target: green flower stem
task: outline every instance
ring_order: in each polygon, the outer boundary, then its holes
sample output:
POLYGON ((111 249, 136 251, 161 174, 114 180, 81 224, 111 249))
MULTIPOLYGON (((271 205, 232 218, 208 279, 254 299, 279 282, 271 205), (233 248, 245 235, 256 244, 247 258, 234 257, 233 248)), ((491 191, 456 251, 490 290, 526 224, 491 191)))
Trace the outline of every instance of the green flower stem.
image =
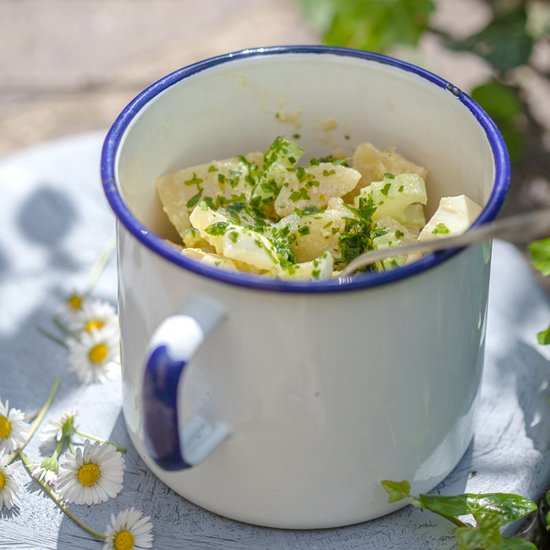
POLYGON ((43 328, 39 326, 36 327, 36 328, 38 332, 58 345, 62 347, 67 350, 69 349, 67 345, 62 339, 43 328))
POLYGON ((72 512, 67 505, 63 502, 61 498, 52 488, 52 487, 45 482, 32 476, 32 471, 30 463, 25 454, 20 451, 19 450, 18 455, 25 467, 28 473, 40 484, 43 489, 63 512, 75 523, 84 530, 98 539, 102 540, 106 540, 106 535, 94 529, 86 524, 76 516, 72 512))
POLYGON ((61 452, 66 438, 62 437, 58 442, 52 455, 51 456, 54 460, 58 461, 59 455, 61 452))
POLYGON ((128 451, 125 447, 119 446, 112 442, 81 431, 77 429, 74 433, 81 436, 82 437, 102 443, 108 444, 114 446, 119 452, 124 453, 128 451))
POLYGON ((75 332, 70 329, 59 317, 55 316, 54 315, 53 320, 54 324, 58 327, 61 332, 62 332, 67 336, 72 338, 76 340, 79 340, 79 335, 75 332))
POLYGON ((92 292, 105 268, 115 248, 115 238, 111 238, 104 247, 91 270, 89 278, 82 295, 86 296, 92 292))
POLYGON ((23 451, 26 446, 33 437, 48 411, 58 391, 60 383, 60 379, 56 378, 49 395, 47 399, 39 411, 31 425, 30 429, 22 445, 8 457, 8 464, 12 462, 17 456, 19 452, 23 451))
POLYGON ((34 412, 26 414, 24 420, 28 423, 32 423, 37 416, 38 415, 38 411, 34 411, 34 412))

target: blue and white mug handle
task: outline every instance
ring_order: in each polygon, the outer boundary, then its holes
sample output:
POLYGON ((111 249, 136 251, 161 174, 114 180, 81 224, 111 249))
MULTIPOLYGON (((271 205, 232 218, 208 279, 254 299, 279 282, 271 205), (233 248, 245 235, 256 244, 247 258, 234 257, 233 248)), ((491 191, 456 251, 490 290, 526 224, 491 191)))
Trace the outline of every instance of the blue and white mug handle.
POLYGON ((222 423, 214 425, 205 420, 197 413, 180 428, 178 416, 178 388, 188 363, 205 338, 218 324, 223 317, 223 311, 217 304, 205 299, 195 298, 186 302, 179 313, 164 320, 156 330, 151 339, 144 373, 143 390, 144 438, 148 452, 157 465, 165 470, 179 470, 195 466, 204 460, 229 434, 229 427, 222 423))

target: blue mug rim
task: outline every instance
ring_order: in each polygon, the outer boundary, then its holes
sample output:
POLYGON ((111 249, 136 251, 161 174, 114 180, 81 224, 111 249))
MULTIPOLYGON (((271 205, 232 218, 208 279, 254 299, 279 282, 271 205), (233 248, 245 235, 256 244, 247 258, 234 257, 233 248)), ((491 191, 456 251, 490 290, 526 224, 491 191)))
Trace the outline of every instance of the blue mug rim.
POLYGON ((320 281, 284 281, 241 272, 234 272, 202 264, 183 255, 135 218, 124 201, 117 185, 115 172, 117 153, 125 132, 138 113, 154 98, 168 88, 189 77, 212 67, 237 60, 255 57, 300 54, 337 55, 373 61, 416 74, 452 94, 469 109, 485 132, 493 154, 495 169, 493 187, 486 205, 473 225, 477 226, 492 221, 498 213, 503 203, 509 186, 511 173, 509 155, 502 135, 490 117, 472 98, 448 81, 429 71, 409 63, 382 54, 347 48, 311 45, 291 45, 246 49, 209 58, 174 71, 150 85, 134 98, 120 113, 108 132, 103 145, 101 157, 101 175, 104 192, 111 207, 117 218, 132 235, 149 249, 164 259, 180 267, 219 282, 259 290, 292 293, 325 293, 366 289, 402 280, 421 273, 442 264, 460 253, 463 249, 454 249, 430 254, 415 262, 388 271, 359 274, 343 284, 337 278, 320 281))

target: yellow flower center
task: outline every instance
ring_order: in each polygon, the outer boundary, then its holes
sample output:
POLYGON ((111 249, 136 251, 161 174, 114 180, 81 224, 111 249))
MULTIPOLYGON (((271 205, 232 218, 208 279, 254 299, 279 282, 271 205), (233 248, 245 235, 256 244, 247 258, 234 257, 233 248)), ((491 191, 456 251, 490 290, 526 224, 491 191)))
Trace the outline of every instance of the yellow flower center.
POLYGON ((134 542, 135 540, 133 535, 130 531, 126 530, 122 530, 116 534, 113 545, 115 550, 132 550, 134 547, 134 542))
POLYGON ((98 320, 91 320, 86 323, 85 327, 85 331, 89 333, 94 329, 99 329, 103 328, 105 325, 104 321, 98 320))
POLYGON ((3 472, 0 472, 0 492, 3 490, 6 484, 6 477, 3 472))
POLYGON ((107 345, 104 343, 99 343, 90 349, 88 353, 88 357, 92 363, 100 364, 105 361, 108 355, 109 350, 107 345))
POLYGON ((86 487, 90 487, 97 483, 100 477, 100 470, 98 465, 94 463, 88 463, 81 466, 78 471, 77 477, 80 484, 86 487))
POLYGON ((82 307, 82 298, 81 296, 77 294, 73 294, 67 298, 67 303, 72 309, 76 310, 80 310, 82 307))
POLYGON ((0 439, 4 439, 8 437, 10 435, 12 428, 11 429, 11 424, 6 416, 0 415, 0 439))

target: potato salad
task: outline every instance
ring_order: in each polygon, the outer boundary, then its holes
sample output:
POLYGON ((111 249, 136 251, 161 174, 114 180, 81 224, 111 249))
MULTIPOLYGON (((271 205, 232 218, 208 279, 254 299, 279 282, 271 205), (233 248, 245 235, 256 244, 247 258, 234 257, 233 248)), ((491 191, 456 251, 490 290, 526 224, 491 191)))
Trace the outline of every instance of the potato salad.
MULTIPOLYGON (((296 142, 285 137, 277 137, 265 153, 256 152, 191 167, 157 178, 156 188, 165 212, 182 239, 181 253, 202 263, 224 269, 259 274, 274 278, 296 280, 321 280, 336 276, 350 261, 368 250, 398 246, 415 241, 456 235, 466 230, 481 211, 481 207, 464 195, 443 198, 433 217, 426 223, 424 208, 428 200, 426 187, 427 169, 404 158, 393 149, 379 149, 369 143, 358 145, 351 159, 329 156, 300 163, 305 151, 296 142)), ((387 270, 417 259, 399 256, 378 263, 365 269, 387 270)))

